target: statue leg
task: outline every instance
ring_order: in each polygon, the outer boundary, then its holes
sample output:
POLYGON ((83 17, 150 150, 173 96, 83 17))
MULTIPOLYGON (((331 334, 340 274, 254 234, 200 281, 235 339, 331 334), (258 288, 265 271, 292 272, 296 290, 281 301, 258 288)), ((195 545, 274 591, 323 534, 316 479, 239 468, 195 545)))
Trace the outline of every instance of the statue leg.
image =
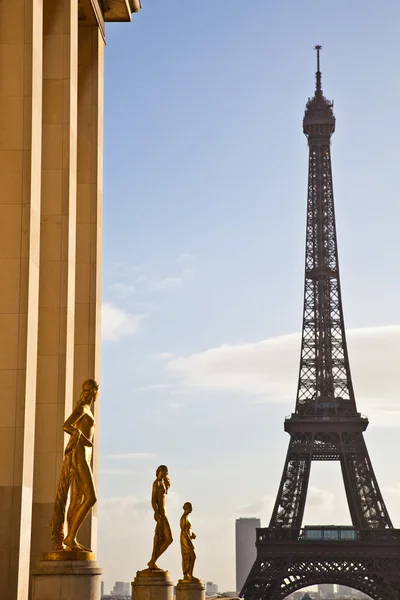
POLYGON ((184 579, 185 580, 189 579, 190 575, 190 561, 188 556, 188 552, 182 549, 182 571, 184 579))
POLYGON ((195 554, 194 550, 190 553, 189 564, 189 568, 188 570, 189 574, 189 578, 192 579, 193 577, 194 566, 196 558, 196 554, 195 554))
POLYGON ((159 555, 163 554, 172 542, 173 540, 171 531, 169 523, 166 519, 163 524, 162 533, 162 539, 160 544, 159 555))
POLYGON ((157 524, 155 530, 153 545, 153 549, 152 556, 149 562, 148 563, 148 567, 151 569, 158 569, 157 564, 156 566, 156 561, 161 554, 161 552, 159 551, 162 541, 160 537, 160 527, 158 523, 157 524))
POLYGON ((82 452, 75 452, 73 470, 74 468, 74 476, 73 480, 75 485, 71 485, 70 508, 68 512, 68 533, 64 540, 64 544, 72 550, 89 550, 78 543, 76 537, 79 530, 85 518, 97 500, 95 490, 91 469, 84 456, 84 450, 82 447, 82 452))

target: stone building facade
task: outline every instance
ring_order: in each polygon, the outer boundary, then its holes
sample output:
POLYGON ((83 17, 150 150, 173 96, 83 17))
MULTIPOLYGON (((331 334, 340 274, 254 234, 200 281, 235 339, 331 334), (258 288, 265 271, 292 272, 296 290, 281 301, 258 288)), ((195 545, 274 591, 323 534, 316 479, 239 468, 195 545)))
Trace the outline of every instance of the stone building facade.
MULTIPOLYGON (((51 550, 50 520, 65 444, 62 426, 79 394, 80 384, 87 378, 99 379, 102 181, 103 135, 103 62, 106 21, 130 21, 132 14, 140 9, 140 0, 1 0, 0 6, 0 404, 0 600, 26 600, 29 594, 30 568, 38 562, 41 552, 51 550)), ((88 546, 96 547, 96 516, 94 510, 82 537, 88 546)))

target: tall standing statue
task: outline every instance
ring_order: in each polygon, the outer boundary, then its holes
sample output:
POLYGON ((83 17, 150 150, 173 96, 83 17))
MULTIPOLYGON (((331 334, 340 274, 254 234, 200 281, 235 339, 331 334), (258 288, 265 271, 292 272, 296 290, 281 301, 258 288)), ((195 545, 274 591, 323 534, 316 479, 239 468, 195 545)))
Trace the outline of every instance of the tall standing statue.
POLYGON ((91 552, 77 541, 77 534, 84 520, 97 499, 91 466, 91 461, 95 423, 91 406, 97 397, 99 386, 96 381, 89 379, 83 383, 81 395, 75 408, 70 416, 64 423, 63 430, 71 436, 66 448, 55 503, 51 526, 51 534, 54 545, 54 551, 82 551, 91 552), (65 516, 68 493, 70 494, 70 502, 67 517, 65 516), (65 521, 67 526, 67 534, 64 538, 64 529, 65 521))
POLYGON ((153 484, 151 501, 154 512, 154 517, 156 524, 154 537, 152 557, 148 563, 148 567, 152 570, 159 569, 156 564, 157 559, 161 556, 173 541, 171 530, 166 511, 166 497, 170 484, 170 480, 168 476, 168 468, 164 465, 160 465, 156 471, 156 479, 153 484))
POLYGON ((196 535, 192 532, 192 527, 189 515, 192 511, 192 505, 190 502, 186 502, 183 506, 183 514, 180 520, 180 527, 181 531, 180 538, 182 561, 182 568, 184 581, 199 582, 199 580, 193 576, 193 572, 196 556, 192 540, 196 539, 196 535))

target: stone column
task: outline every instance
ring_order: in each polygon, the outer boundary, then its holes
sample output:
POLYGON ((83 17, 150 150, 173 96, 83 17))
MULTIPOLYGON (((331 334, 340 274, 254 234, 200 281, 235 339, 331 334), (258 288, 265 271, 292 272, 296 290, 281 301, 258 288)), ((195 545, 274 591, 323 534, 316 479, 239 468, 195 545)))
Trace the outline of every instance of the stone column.
POLYGON ((42 131, 42 172, 40 259, 38 359, 37 372, 33 503, 32 510, 31 561, 32 567, 39 563, 41 552, 53 550, 50 535, 50 522, 63 458, 64 444, 63 423, 72 410, 75 298, 76 190, 77 134, 77 73, 78 11, 77 0, 43 0, 44 13, 43 30, 43 108, 42 131))
POLYGON ((0 430, 0 600, 25 600, 28 594, 32 488, 33 482, 33 453, 35 418, 36 370, 36 347, 38 331, 39 247, 40 223, 41 145, 42 83, 42 0, 15 0, 0 3, 0 175, 1 185, 0 208, 0 430))
MULTIPOLYGON (((76 280, 74 378, 74 398, 78 398, 83 380, 91 378, 99 382, 101 293, 101 250, 102 216, 102 173, 103 151, 103 90, 104 42, 97 25, 91 26, 80 23, 78 33, 78 123, 77 156, 77 211, 76 234, 76 280)), ((97 530, 96 523, 97 505, 94 505, 91 518, 86 518, 79 538, 86 547, 95 548, 97 544, 97 530)), ((93 406, 97 425, 93 456, 93 473, 97 484, 99 401, 93 406)))

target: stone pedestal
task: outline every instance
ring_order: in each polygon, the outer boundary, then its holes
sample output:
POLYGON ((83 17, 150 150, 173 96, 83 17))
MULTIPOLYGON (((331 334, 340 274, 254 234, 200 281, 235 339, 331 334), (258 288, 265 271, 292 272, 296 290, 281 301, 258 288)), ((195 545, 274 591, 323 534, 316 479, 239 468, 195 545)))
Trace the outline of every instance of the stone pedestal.
POLYGON ((32 574, 32 600, 99 600, 101 591, 101 580, 102 570, 97 566, 97 562, 93 560, 42 560, 32 574))
POLYGON ((176 600, 205 600, 205 586, 203 581, 199 580, 195 581, 191 580, 179 580, 176 589, 176 600))
POLYGON ((132 600, 173 600, 173 583, 169 575, 168 571, 146 569, 143 571, 138 571, 134 580, 132 583, 132 600))

